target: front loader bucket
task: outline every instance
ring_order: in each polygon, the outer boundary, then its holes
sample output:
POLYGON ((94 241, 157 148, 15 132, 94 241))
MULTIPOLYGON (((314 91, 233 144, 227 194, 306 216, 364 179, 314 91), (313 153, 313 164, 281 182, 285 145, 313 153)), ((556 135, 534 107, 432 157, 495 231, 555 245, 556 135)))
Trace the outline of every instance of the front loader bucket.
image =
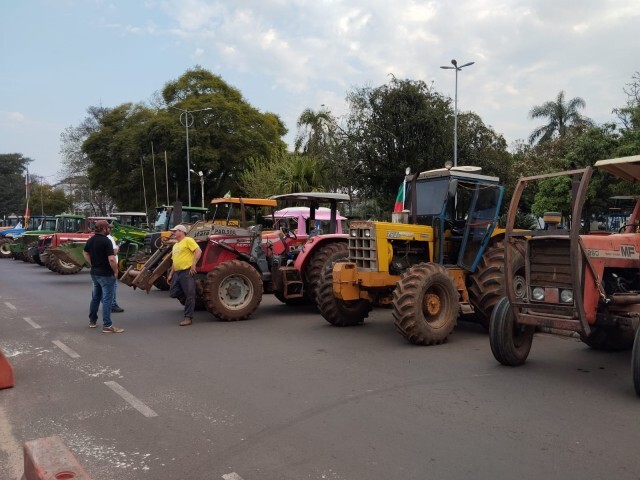
POLYGON ((135 277, 132 282, 134 287, 140 288, 144 290, 148 293, 157 280, 167 272, 172 263, 171 255, 168 255, 162 259, 160 263, 152 270, 145 267, 135 277))
POLYGON ((77 266, 82 267, 86 264, 83 253, 85 243, 68 243, 55 248, 50 250, 51 255, 52 254, 61 260, 68 263, 72 263, 77 266))
POLYGON ((120 281, 125 284, 134 288, 140 288, 144 290, 148 293, 156 280, 160 278, 168 269, 171 265, 171 257, 170 253, 172 245, 159 248, 144 264, 140 269, 136 269, 135 265, 130 267, 121 278, 120 281))

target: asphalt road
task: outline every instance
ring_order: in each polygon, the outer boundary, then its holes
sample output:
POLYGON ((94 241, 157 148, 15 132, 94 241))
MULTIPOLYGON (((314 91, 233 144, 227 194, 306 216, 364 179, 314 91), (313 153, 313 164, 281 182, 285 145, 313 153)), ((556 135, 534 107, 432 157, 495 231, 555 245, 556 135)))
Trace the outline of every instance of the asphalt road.
POLYGON ((114 315, 114 324, 126 328, 124 334, 104 334, 88 327, 89 272, 64 277, 34 265, 3 259, 0 263, 0 347, 14 367, 16 386, 0 391, 0 473, 0 478, 17 479, 22 473, 22 442, 58 434, 95 480, 130 479, 318 480, 533 479, 640 479, 640 459, 634 446, 640 444, 640 402, 632 388, 629 352, 611 354, 592 351, 576 339, 537 333, 528 363, 519 368, 502 367, 493 360, 486 333, 474 325, 462 322, 447 344, 434 347, 409 346, 394 329, 389 310, 375 310, 363 327, 333 328, 311 309, 286 307, 267 294, 252 319, 235 323, 218 322, 206 312, 197 312, 192 327, 178 327, 182 306, 157 289, 148 294, 119 285, 118 298, 126 312, 114 315))

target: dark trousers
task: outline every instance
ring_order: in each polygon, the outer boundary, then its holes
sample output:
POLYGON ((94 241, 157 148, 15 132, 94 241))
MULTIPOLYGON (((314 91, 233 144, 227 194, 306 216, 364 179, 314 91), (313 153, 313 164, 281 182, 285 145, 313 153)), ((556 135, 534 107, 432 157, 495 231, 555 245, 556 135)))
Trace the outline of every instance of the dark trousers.
POLYGON ((187 270, 175 271, 173 275, 170 287, 169 294, 171 298, 178 298, 182 303, 184 298, 184 318, 193 318, 193 315, 195 307, 196 286, 194 277, 190 275, 188 268, 187 270))

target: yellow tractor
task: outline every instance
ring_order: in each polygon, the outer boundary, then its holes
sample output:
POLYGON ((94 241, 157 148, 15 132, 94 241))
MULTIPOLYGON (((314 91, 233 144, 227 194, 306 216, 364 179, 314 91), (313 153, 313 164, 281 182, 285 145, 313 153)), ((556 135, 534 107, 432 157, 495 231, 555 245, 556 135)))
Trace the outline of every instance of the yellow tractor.
MULTIPOLYGON (((504 292, 504 230, 496 227, 504 190, 497 177, 482 175, 478 166, 448 167, 405 176, 404 185, 404 209, 393 215, 392 222, 354 221, 349 225, 348 261, 336 263, 332 271, 325 275, 318 287, 318 308, 325 319, 334 326, 350 326, 362 324, 374 305, 391 305, 395 324, 399 331, 410 343, 422 345, 442 344, 453 331, 460 313, 471 314, 486 327, 494 307, 504 292)), ((513 254, 512 261, 513 283, 520 292, 524 292, 524 263, 521 255, 513 254)))

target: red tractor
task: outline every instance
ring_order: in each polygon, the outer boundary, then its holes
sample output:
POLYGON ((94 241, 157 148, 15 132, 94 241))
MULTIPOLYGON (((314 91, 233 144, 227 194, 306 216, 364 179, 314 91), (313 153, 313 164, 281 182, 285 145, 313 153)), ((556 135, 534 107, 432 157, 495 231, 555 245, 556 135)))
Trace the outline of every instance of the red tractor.
MULTIPOLYGON (((216 207, 213 222, 197 222, 187 233, 198 242, 203 253, 197 267, 196 281, 197 289, 197 308, 205 309, 223 321, 245 320, 257 309, 264 293, 274 293, 283 303, 292 304, 315 302, 314 288, 320 277, 338 259, 346 258, 347 252, 347 235, 342 233, 337 203, 348 200, 348 195, 312 192, 292 194, 265 199, 222 198, 211 200, 216 207), (282 202, 304 202, 309 204, 308 215, 295 216, 296 226, 291 225, 294 217, 267 213, 265 209, 277 206, 276 199, 282 202), (322 216, 325 212, 319 209, 319 204, 325 202, 331 205, 327 219, 322 216), (317 218, 316 211, 323 212, 317 218), (250 215, 251 206, 255 211, 250 215)), ((172 242, 168 243, 156 252, 137 274, 131 268, 122 280, 129 285, 149 291, 154 282, 169 268, 172 242)))
MULTIPOLYGON (((523 364, 528 357, 536 327, 576 332, 584 343, 595 349, 606 350, 622 350, 633 348, 632 357, 633 381, 636 393, 640 396, 640 331, 638 327, 640 314, 640 200, 636 204, 628 223, 616 233, 581 234, 583 210, 593 169, 587 168, 519 179, 508 211, 506 231, 505 274, 506 295, 496 305, 490 320, 490 342, 493 355, 502 365, 515 366, 523 364), (560 214, 546 213, 546 225, 544 229, 532 231, 514 231, 514 224, 524 189, 535 182, 562 176, 571 176, 572 211, 568 222, 561 224, 560 214), (515 255, 523 255, 525 259, 526 294, 517 296, 510 269, 510 259, 515 255)), ((597 161, 595 167, 625 180, 640 182, 640 156, 597 161)))

